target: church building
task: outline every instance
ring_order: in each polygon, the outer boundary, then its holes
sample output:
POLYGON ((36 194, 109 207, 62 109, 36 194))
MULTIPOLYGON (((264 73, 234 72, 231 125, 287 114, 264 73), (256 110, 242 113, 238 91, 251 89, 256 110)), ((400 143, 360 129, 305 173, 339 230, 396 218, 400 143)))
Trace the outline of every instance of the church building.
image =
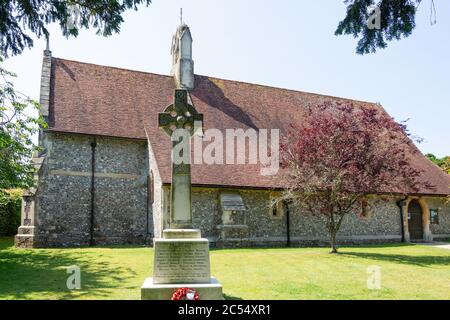
MULTIPOLYGON (((306 108, 320 105, 327 101, 338 102, 351 101, 346 99, 235 81, 194 74, 194 62, 192 58, 192 36, 188 27, 182 23, 177 29, 172 42, 172 75, 163 75, 67 60, 53 57, 49 49, 44 51, 40 94, 41 112, 49 127, 40 132, 39 141, 42 151, 33 159, 36 169, 36 187, 29 190, 23 196, 22 217, 16 240, 16 247, 50 247, 125 244, 152 244, 153 239, 161 237, 162 230, 169 227, 171 168, 171 140, 158 125, 158 114, 172 103, 174 88, 188 89, 190 102, 203 117, 203 130, 217 129, 224 133, 228 129, 280 129, 281 135, 293 123, 301 122, 306 108)), ((260 164, 195 164, 191 166, 192 180, 191 200, 194 227, 201 229, 202 235, 210 240, 211 246, 222 247, 321 245, 328 242, 328 233, 319 218, 304 214, 286 204, 272 202, 284 188, 277 175, 262 175, 260 164)), ((338 243, 358 243, 428 241, 450 238, 450 205, 446 200, 450 194, 450 177, 416 150, 414 150, 414 167, 423 171, 423 179, 434 185, 435 189, 406 194, 378 195, 371 198, 371 210, 346 216, 338 236, 338 243)), ((370 107, 385 112, 379 104, 351 100, 354 107, 370 107)))

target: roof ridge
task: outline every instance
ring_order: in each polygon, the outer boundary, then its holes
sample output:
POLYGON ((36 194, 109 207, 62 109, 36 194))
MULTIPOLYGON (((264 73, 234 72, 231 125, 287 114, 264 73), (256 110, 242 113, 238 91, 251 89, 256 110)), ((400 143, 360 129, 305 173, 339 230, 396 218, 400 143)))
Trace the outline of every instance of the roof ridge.
POLYGON ((239 84, 245 84, 267 88, 269 88, 297 93, 301 93, 330 98, 346 100, 356 102, 371 104, 377 105, 381 105, 380 103, 361 100, 336 96, 324 94, 293 89, 262 84, 237 80, 233 80, 220 78, 212 76, 202 75, 195 74, 197 75, 195 76, 205 77, 210 79, 214 79, 223 81, 232 82, 239 84))
MULTIPOLYGON (((368 104, 379 104, 379 103, 361 100, 330 95, 314 92, 309 92, 305 91, 274 86, 244 81, 227 79, 211 76, 199 74, 195 74, 195 76, 200 77, 235 83, 238 84, 245 84, 249 85, 286 91, 297 93, 301 93, 323 97, 330 98, 339 99, 349 101, 368 104)), ((89 65, 120 70, 140 73, 147 74, 172 78, 172 76, 157 73, 125 68, 121 67, 111 66, 74 60, 68 59, 63 58, 53 57, 54 59, 89 65)))

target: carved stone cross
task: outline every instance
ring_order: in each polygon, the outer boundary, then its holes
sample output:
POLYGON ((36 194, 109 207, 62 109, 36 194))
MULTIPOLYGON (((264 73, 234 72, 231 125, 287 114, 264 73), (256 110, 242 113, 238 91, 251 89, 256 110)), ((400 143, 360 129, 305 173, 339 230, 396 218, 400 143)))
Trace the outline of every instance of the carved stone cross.
POLYGON ((29 214, 31 205, 31 201, 30 197, 26 196, 28 197, 24 197, 25 205, 24 209, 25 215, 25 217, 23 223, 24 226, 29 226, 31 223, 31 219, 29 219, 29 214))
POLYGON ((203 115, 198 113, 192 105, 188 103, 188 91, 184 89, 174 89, 174 103, 165 108, 163 113, 158 113, 158 125, 171 137, 172 143, 171 157, 172 165, 172 172, 170 216, 170 229, 192 229, 191 187, 190 152, 190 141, 179 140, 180 136, 178 132, 182 131, 190 138, 194 133, 196 129, 196 124, 203 122, 203 115), (174 154, 174 149, 178 143, 186 143, 182 152, 186 152, 188 161, 174 161, 175 157, 179 157, 179 154, 174 154))

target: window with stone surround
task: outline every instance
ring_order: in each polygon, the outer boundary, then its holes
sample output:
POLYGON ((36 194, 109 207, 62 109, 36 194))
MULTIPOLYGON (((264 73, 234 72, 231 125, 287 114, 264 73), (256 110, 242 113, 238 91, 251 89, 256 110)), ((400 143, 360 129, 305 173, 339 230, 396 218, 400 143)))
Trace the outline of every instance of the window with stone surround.
POLYGON ((285 207, 283 203, 284 202, 279 199, 279 195, 274 193, 271 193, 270 197, 269 214, 271 218, 276 219, 282 218, 284 215, 285 207))
POLYGON ((369 200, 368 198, 363 198, 365 199, 361 200, 361 205, 359 217, 362 219, 369 219, 373 217, 373 210, 372 205, 369 200))
POLYGON ((430 214, 430 224, 439 224, 439 214, 438 209, 431 209, 429 210, 430 214))

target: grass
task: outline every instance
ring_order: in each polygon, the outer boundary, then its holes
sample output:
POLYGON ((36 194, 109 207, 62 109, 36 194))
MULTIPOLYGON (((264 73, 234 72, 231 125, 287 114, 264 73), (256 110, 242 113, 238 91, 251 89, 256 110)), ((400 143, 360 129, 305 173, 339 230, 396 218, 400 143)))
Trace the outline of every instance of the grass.
MULTIPOLYGON (((397 244, 359 247, 341 247, 339 255, 330 255, 327 248, 243 249, 211 250, 212 273, 223 285, 226 299, 450 299, 450 250, 418 245, 403 245, 397 244), (367 267, 375 264, 381 268, 381 290, 368 290, 366 284, 368 276, 367 267)), ((153 249, 145 247, 104 247, 65 249, 37 249, 31 250, 15 249, 11 238, 0 238, 0 299, 140 299, 140 287, 144 279, 152 274, 152 263, 153 249), (82 290, 67 290, 66 281, 70 274, 66 273, 67 267, 75 264, 81 268, 82 290)))

